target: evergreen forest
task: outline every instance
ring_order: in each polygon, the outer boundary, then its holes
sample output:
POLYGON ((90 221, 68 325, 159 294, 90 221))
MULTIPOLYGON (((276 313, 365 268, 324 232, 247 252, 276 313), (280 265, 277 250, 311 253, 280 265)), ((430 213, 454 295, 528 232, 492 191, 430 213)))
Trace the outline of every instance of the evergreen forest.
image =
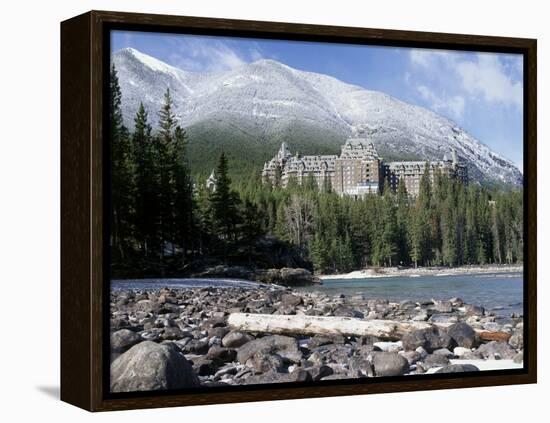
POLYGON ((259 243, 267 239, 274 240, 299 256, 305 266, 319 273, 343 273, 371 266, 452 266, 495 263, 521 263, 523 259, 523 190, 497 190, 475 184, 465 185, 437 173, 432 180, 427 173, 421 179, 420 194, 415 199, 409 196, 402 182, 394 193, 386 180, 380 193, 357 199, 336 194, 328 184, 320 190, 312 177, 301 185, 292 179, 284 189, 279 184, 263 183, 260 164, 244 178, 240 169, 232 169, 232 154, 221 153, 214 170, 215 184, 207 188, 205 178, 198 176, 188 158, 188 138, 173 112, 171 95, 167 89, 161 110, 147 110, 141 105, 134 118, 132 132, 124 123, 121 108, 121 92, 115 67, 110 74, 110 113, 111 197, 110 242, 112 278, 133 277, 184 276, 192 269, 206 263, 236 264, 253 267, 259 264, 254 259, 259 243))

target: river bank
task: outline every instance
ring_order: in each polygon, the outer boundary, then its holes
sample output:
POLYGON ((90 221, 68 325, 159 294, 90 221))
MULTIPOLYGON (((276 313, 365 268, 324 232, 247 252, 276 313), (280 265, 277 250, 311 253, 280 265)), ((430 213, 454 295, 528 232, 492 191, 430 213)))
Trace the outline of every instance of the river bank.
POLYGON ((523 273, 523 265, 484 265, 482 266, 463 266, 448 268, 450 267, 428 267, 408 268, 390 267, 370 268, 354 271, 344 274, 316 275, 321 280, 338 280, 361 279, 373 278, 398 277, 444 276, 486 274, 515 273, 523 273))
POLYGON ((475 372, 487 369, 521 367, 523 359, 523 319, 520 315, 498 316, 478 305, 466 304, 460 299, 391 302, 387 300, 368 298, 362 295, 328 295, 317 292, 304 292, 272 285, 261 285, 254 287, 205 287, 138 289, 116 289, 111 292, 111 390, 115 392, 293 382, 424 374, 435 372, 475 372), (257 325, 253 331, 238 323, 254 320, 257 325), (262 320, 272 322, 285 321, 286 328, 269 323, 262 327, 262 320), (349 329, 356 321, 358 329, 349 329), (319 333, 314 333, 312 327, 319 327, 319 333), (315 321, 317 326, 311 326, 309 320, 315 321))

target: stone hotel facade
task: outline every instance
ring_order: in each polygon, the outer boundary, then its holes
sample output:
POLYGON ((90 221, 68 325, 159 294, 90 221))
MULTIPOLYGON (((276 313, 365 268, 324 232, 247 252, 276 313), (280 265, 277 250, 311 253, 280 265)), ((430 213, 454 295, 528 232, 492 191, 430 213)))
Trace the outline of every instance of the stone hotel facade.
POLYGON ((286 187, 291 177, 301 184, 309 178, 313 177, 321 189, 329 182, 337 194, 359 197, 369 194, 379 193, 386 177, 392 189, 396 190, 400 179, 403 179, 409 195, 418 196, 420 180, 428 165, 432 181, 437 169, 443 174, 460 180, 464 183, 468 182, 467 167, 458 162, 454 149, 450 160, 445 155, 442 161, 429 162, 425 161, 404 161, 384 163, 372 143, 363 138, 349 138, 341 148, 341 155, 321 155, 301 156, 297 154, 293 155, 284 141, 278 152, 270 161, 265 163, 262 173, 263 180, 286 187))

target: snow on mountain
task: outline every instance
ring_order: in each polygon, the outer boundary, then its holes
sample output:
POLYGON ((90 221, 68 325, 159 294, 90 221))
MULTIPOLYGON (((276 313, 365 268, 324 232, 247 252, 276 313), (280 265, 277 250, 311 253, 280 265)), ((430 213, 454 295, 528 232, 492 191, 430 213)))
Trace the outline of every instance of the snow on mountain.
MULTIPOLYGON (((459 158, 468 164, 472 179, 482 182, 498 182, 521 186, 524 177, 513 163, 493 151, 448 119, 424 108, 406 103, 383 93, 348 84, 326 75, 297 70, 273 60, 260 60, 225 72, 207 73, 186 72, 129 47, 114 53, 112 59, 118 72, 122 95, 124 119, 130 127, 140 102, 144 103, 154 125, 166 88, 170 88, 175 111, 183 127, 222 121, 258 132, 258 139, 263 139, 268 134, 284 133, 290 124, 297 122, 319 130, 341 134, 340 144, 351 134, 361 133, 373 142, 382 155, 390 153, 394 157, 417 157, 429 160, 439 160, 454 147, 459 158)), ((292 139, 287 140, 292 146, 292 139)))

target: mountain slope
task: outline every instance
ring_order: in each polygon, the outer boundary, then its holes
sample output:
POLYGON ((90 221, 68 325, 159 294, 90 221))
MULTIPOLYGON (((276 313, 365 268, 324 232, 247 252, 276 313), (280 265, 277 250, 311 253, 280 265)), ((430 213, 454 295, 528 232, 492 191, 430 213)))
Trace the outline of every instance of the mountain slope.
POLYGON ((176 114, 190 136, 190 150, 202 173, 214 163, 218 153, 230 144, 235 156, 245 152, 246 164, 257 167, 273 155, 281 141, 286 140, 293 150, 306 154, 337 152, 347 137, 355 133, 361 133, 375 144, 381 156, 387 160, 412 158, 439 160, 454 147, 459 158, 467 163, 471 178, 482 183, 495 183, 521 186, 523 179, 521 172, 509 161, 487 147, 451 121, 424 108, 406 103, 385 94, 345 83, 330 76, 296 70, 274 60, 260 60, 229 71, 214 73, 196 73, 180 70, 133 49, 123 49, 113 54, 113 61, 117 69, 123 97, 123 111, 126 124, 130 127, 141 100, 149 112, 151 121, 155 125, 166 88, 170 88, 176 114))

